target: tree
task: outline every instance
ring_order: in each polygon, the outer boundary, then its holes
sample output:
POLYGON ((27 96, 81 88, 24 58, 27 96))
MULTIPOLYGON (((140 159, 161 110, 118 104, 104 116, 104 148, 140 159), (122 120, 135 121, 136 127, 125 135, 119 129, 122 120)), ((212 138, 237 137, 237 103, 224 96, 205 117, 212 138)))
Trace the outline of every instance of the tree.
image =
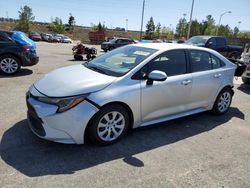
POLYGON ((170 27, 163 26, 163 28, 161 30, 161 38, 164 39, 173 39, 173 34, 174 36, 173 32, 170 27))
POLYGON ((233 34, 234 37, 238 37, 237 36, 239 32, 239 28, 238 27, 234 27, 233 34))
POLYGON ((220 25, 218 29, 218 35, 229 37, 231 37, 233 35, 233 31, 231 29, 228 25, 224 26, 225 25, 220 25))
POLYGON ((146 27, 146 33, 145 38, 148 39, 153 39, 155 30, 155 26, 153 18, 154 17, 150 17, 150 19, 147 24, 146 27))
POLYGON ((73 15, 72 17, 72 15, 70 12, 69 16, 70 14, 68 22, 70 29, 72 29, 73 31, 75 23, 75 19, 73 15))
POLYGON ((19 29, 25 32, 28 32, 30 28, 30 26, 32 23, 33 20, 34 22, 35 17, 33 16, 32 9, 28 6, 25 5, 23 8, 22 6, 18 12, 19 14, 19 18, 18 27, 19 29))
POLYGON ((179 37, 185 37, 187 34, 187 30, 188 24, 185 18, 181 18, 180 20, 179 18, 179 21, 176 27, 176 35, 179 37))
POLYGON ((95 30, 100 31, 104 31, 108 28, 103 24, 103 26, 100 21, 98 24, 99 25, 96 25, 92 23, 91 24, 92 29, 95 30))
POLYGON ((63 24, 61 19, 57 17, 53 20, 53 18, 51 22, 49 25, 50 30, 56 33, 61 33, 63 32, 65 28, 64 24, 63 24))
POLYGON ((160 38, 161 30, 161 25, 158 21, 158 25, 157 23, 155 31, 155 36, 159 39, 160 38))
POLYGON ((191 28, 190 32, 190 36, 201 35, 201 25, 203 25, 196 20, 194 20, 193 19, 191 28))
POLYGON ((216 30, 215 21, 213 17, 212 19, 212 15, 209 15, 207 16, 205 21, 202 21, 201 28, 201 34, 204 35, 214 35, 216 34, 216 30))

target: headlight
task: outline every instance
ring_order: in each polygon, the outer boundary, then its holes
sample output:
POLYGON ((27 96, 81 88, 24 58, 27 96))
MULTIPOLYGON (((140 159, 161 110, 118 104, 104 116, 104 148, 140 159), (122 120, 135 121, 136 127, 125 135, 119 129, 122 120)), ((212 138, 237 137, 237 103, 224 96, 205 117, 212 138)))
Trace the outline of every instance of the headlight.
POLYGON ((42 97, 38 97, 37 100, 38 100, 45 103, 53 104, 58 106, 58 108, 57 112, 64 112, 72 108, 82 102, 87 96, 88 95, 85 95, 81 96, 72 97, 64 98, 54 98, 42 97))

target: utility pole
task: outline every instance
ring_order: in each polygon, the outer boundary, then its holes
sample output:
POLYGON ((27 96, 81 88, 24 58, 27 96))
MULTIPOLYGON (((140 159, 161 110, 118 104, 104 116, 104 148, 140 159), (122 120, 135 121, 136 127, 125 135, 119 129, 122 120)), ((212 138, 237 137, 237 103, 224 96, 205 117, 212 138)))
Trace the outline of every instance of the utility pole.
POLYGON ((145 4, 145 0, 143 0, 143 4, 142 13, 141 24, 140 37, 140 41, 142 38, 142 34, 143 26, 144 12, 145 4))
POLYGON ((194 4, 194 0, 192 0, 192 4, 190 16, 190 19, 188 28, 187 39, 189 39, 191 27, 192 21, 193 8, 194 4))
POLYGON ((218 30, 220 26, 221 22, 221 20, 222 16, 228 13, 229 13, 229 14, 233 12, 229 11, 225 11, 227 12, 223 12, 220 16, 219 22, 216 30, 216 35, 218 35, 218 30))

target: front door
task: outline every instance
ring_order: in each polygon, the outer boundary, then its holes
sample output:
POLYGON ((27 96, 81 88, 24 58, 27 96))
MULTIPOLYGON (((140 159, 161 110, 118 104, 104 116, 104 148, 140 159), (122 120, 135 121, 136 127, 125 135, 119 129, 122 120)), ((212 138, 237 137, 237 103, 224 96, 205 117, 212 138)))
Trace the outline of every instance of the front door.
POLYGON ((188 67, 186 59, 186 54, 184 50, 172 50, 164 53, 153 60, 147 65, 147 72, 149 73, 154 70, 158 70, 162 71, 166 73, 168 77, 165 81, 154 81, 153 84, 148 84, 147 80, 141 80, 141 108, 142 120, 143 124, 162 118, 166 118, 168 115, 172 115, 186 111, 191 91, 192 83, 192 77, 191 73, 188 73, 188 67))

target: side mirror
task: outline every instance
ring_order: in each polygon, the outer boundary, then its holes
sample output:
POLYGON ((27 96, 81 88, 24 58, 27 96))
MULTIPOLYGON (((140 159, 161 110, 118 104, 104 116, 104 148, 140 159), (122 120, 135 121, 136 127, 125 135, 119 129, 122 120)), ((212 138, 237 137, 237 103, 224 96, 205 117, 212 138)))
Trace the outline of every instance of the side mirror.
POLYGON ((157 81, 164 81, 168 78, 167 77, 166 73, 158 70, 153 70, 155 71, 150 72, 147 77, 148 77, 148 80, 157 81))
POLYGON ((212 43, 211 41, 207 43, 206 47, 211 47, 213 45, 213 41, 212 43))

